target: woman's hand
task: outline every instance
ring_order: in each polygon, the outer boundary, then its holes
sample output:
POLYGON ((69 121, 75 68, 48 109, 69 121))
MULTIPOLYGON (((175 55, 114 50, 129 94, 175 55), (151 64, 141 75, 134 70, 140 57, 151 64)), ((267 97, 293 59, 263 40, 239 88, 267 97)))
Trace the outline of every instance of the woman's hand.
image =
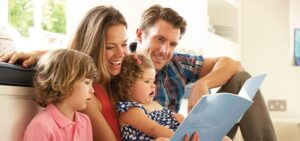
POLYGON ((184 137, 184 141, 200 141, 199 136, 197 132, 194 132, 194 133, 190 139, 189 136, 186 134, 184 137))
POLYGON ((3 62, 7 62, 11 64, 15 64, 19 59, 22 63, 20 64, 24 67, 28 67, 36 63, 37 62, 35 58, 29 54, 22 52, 14 52, 12 53, 11 53, 3 55, 0 56, 0 61, 3 62))
MULTIPOLYGON (((182 141, 200 141, 199 136, 197 132, 195 132, 190 139, 189 136, 187 134, 184 136, 184 140, 182 141)), ((168 138, 160 137, 155 140, 156 141, 167 141, 171 140, 168 138)), ((223 140, 226 141, 228 140, 223 140)))
POLYGON ((36 64, 40 56, 41 56, 48 51, 42 50, 38 50, 40 51, 34 51, 26 53, 22 52, 15 52, 7 54, 0 55, 0 62, 7 62, 11 64, 14 64, 18 62, 16 61, 20 61, 22 66, 25 67, 25 68, 33 65, 36 64))

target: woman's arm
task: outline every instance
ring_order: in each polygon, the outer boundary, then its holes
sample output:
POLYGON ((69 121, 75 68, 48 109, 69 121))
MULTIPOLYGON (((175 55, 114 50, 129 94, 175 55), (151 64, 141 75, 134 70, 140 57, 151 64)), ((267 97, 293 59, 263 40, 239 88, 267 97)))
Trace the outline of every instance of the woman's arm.
POLYGON ((37 63, 40 57, 48 51, 46 50, 37 50, 39 51, 24 52, 15 52, 7 54, 1 55, 0 56, 0 62, 7 62, 13 64, 17 62, 17 61, 21 61, 21 65, 24 67, 28 67, 33 65, 37 63))
POLYGON ((140 109, 136 107, 131 107, 127 112, 121 113, 120 112, 119 122, 120 120, 120 125, 127 124, 131 125, 132 126, 145 134, 154 138, 162 137, 171 138, 172 134, 173 136, 173 131, 170 129, 164 126, 158 124, 154 121, 147 117, 147 115, 140 109))
MULTIPOLYGON (((108 124, 106 120, 101 112, 102 110, 102 106, 100 102, 101 101, 98 101, 95 95, 92 95, 92 97, 89 103, 88 104, 86 109, 82 111, 84 113, 88 115, 91 121, 93 132, 93 140, 96 141, 115 141, 117 140, 112 130, 108 124)), ((113 111, 111 112, 116 112, 114 111, 113 111)))

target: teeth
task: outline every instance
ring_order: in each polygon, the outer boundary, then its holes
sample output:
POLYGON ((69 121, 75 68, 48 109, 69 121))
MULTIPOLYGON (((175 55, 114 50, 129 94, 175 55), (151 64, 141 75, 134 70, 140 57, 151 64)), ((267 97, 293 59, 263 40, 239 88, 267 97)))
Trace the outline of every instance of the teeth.
POLYGON ((157 57, 158 59, 163 60, 165 58, 161 57, 157 57))
POLYGON ((157 59, 162 60, 164 59, 164 57, 159 55, 154 55, 157 59))
POLYGON ((111 61, 108 63, 114 64, 112 65, 117 65, 121 64, 122 61, 111 61))

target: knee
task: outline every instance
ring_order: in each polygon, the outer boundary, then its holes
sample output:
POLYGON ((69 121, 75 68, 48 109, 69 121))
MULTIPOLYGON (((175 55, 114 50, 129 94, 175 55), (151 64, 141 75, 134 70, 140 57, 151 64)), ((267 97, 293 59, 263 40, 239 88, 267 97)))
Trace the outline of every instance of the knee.
POLYGON ((236 94, 240 91, 240 89, 246 80, 250 78, 252 76, 246 71, 239 71, 233 75, 227 82, 225 85, 223 85, 219 91, 220 92, 228 92, 236 94))
POLYGON ((232 78, 246 79, 246 80, 251 77, 250 73, 249 73, 246 71, 239 71, 233 75, 232 78))
POLYGON ((246 71, 239 71, 233 75, 230 80, 232 82, 242 82, 243 83, 244 82, 251 77, 250 73, 249 73, 246 71))

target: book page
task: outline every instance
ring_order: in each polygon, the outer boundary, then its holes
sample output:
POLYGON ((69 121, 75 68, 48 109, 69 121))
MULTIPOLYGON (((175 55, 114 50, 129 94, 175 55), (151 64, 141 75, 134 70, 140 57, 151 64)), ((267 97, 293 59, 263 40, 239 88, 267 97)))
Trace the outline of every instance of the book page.
POLYGON ((266 75, 264 74, 249 78, 245 83, 241 89, 238 95, 227 93, 220 93, 208 95, 203 96, 198 102, 185 119, 176 131, 171 139, 173 141, 183 140, 184 135, 187 134, 190 136, 196 131, 198 132, 201 141, 220 141, 241 117, 245 113, 252 103, 252 99, 255 95, 266 75))

